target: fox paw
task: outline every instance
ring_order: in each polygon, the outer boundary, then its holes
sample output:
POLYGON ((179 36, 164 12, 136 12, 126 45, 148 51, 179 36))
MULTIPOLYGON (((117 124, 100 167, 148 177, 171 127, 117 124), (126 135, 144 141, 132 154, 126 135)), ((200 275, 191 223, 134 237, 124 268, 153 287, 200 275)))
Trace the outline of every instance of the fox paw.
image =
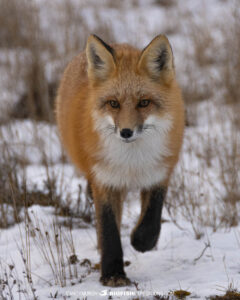
POLYGON ((117 287, 126 286, 131 285, 131 282, 126 276, 122 275, 112 275, 114 276, 106 277, 101 276, 100 281, 104 286, 117 287))
POLYGON ((131 238, 131 243, 134 248, 138 251, 140 252, 144 252, 152 250, 156 244, 158 240, 159 234, 159 230, 158 230, 154 232, 154 230, 149 230, 149 228, 143 225, 141 225, 132 233, 131 238))

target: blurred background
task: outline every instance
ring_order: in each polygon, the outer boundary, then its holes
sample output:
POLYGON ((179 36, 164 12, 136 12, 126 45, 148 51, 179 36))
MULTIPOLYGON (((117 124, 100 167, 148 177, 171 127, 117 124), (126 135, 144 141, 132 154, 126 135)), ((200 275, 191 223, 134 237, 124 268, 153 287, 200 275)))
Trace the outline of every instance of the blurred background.
POLYGON ((237 0, 186 1, 168 0, 100 0, 0 0, 0 228, 8 228, 25 220, 30 206, 39 205, 53 209, 52 214, 61 217, 59 222, 67 226, 80 226, 81 222, 89 223, 94 222, 92 202, 84 196, 85 182, 70 163, 61 145, 55 124, 54 101, 59 80, 67 63, 77 54, 84 49, 88 35, 94 33, 108 43, 119 43, 126 42, 142 49, 158 34, 165 34, 169 38, 174 53, 177 78, 181 86, 186 108, 186 127, 182 155, 171 182, 165 207, 165 216, 180 228, 187 228, 194 238, 199 239, 204 236, 206 225, 213 232, 238 226, 240 217, 240 6, 237 0))
MULTIPOLYGON (((84 49, 87 37, 93 32, 109 43, 126 42, 143 49, 158 33, 167 35, 173 48, 177 77, 182 89, 186 107, 186 130, 181 172, 185 175, 174 176, 176 181, 171 192, 178 194, 178 188, 185 189, 184 178, 191 174, 190 179, 193 183, 194 190, 184 191, 191 194, 177 200, 175 194, 173 203, 169 203, 169 209, 174 210, 175 204, 184 205, 189 202, 195 207, 199 205, 199 198, 208 203, 217 199, 223 210, 230 205, 231 216, 216 221, 216 227, 225 222, 232 224, 238 223, 236 204, 240 201, 239 166, 240 89, 240 8, 237 1, 227 0, 198 1, 154 0, 140 0, 124 1, 104 0, 100 1, 90 0, 51 0, 0 0, 0 143, 1 151, 0 202, 11 206, 9 193, 23 194, 22 189, 29 190, 29 197, 38 195, 41 203, 45 197, 39 190, 55 189, 57 179, 47 171, 39 179, 39 170, 57 167, 67 164, 67 159, 61 147, 55 127, 54 100, 59 80, 67 63, 78 53, 84 49), (12 179, 14 187, 10 189, 8 179, 10 175, 17 178, 12 179), (25 175, 17 175, 19 169, 25 175)), ((7 226, 8 221, 3 217, 2 226, 7 226)), ((63 195, 64 200, 74 197, 63 195)), ((201 217, 200 207, 197 216, 201 217)), ((58 189, 58 197, 62 197, 58 189)))
POLYGON ((140 0, 124 1, 104 0, 100 1, 54 0, 0 0, 0 145, 1 149, 0 162, 0 200, 2 215, 0 226, 6 227, 17 220, 19 211, 11 208, 13 194, 19 210, 24 205, 31 205, 35 203, 56 205, 60 201, 67 203, 64 211, 68 214, 74 198, 78 197, 82 192, 76 183, 78 179, 65 154, 61 147, 55 125, 54 100, 59 80, 65 67, 72 57, 84 49, 87 37, 93 32, 109 43, 126 42, 143 49, 158 33, 166 34, 172 44, 175 60, 177 78, 181 86, 186 106, 186 127, 182 158, 175 173, 167 205, 170 215, 175 219, 179 211, 188 219, 192 213, 196 214, 194 229, 197 237, 203 233, 197 228, 212 221, 214 230, 223 225, 231 226, 239 223, 239 212, 236 207, 240 201, 239 159, 240 99, 240 9, 237 1, 227 0, 199 1, 153 0, 140 0), (201 207, 206 208, 211 217, 206 219, 201 207), (8 220, 9 216, 8 210, 12 211, 13 217, 8 220), (74 188, 68 182, 70 177, 73 182, 74 188), (57 178, 62 172, 67 175, 57 178))

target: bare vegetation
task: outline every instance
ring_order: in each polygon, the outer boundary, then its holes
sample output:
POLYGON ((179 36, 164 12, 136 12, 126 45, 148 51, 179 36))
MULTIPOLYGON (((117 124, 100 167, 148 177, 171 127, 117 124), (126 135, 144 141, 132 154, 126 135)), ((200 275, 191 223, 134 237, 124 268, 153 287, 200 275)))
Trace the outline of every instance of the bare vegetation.
POLYGON ((20 48, 22 53, 26 53, 20 57, 16 57, 16 63, 14 67, 15 81, 19 80, 21 76, 25 87, 25 91, 19 100, 19 104, 13 108, 13 112, 9 115, 13 117, 18 117, 22 118, 31 117, 37 120, 42 119, 44 120, 53 121, 53 113, 51 108, 53 107, 53 94, 47 80, 44 68, 44 62, 42 54, 54 52, 56 46, 45 36, 40 27, 40 18, 37 6, 32 2, 24 0, 20 2, 15 0, 8 1, 6 0, 1 1, 0 24, 1 47, 12 49, 20 48))
MULTIPOLYGON (((209 29, 211 25, 205 22, 199 22, 191 12, 179 9, 185 18, 184 31, 187 40, 185 55, 186 59, 185 72, 186 79, 182 83, 184 99, 186 104, 186 125, 195 129, 199 121, 207 129, 199 133, 193 138, 192 131, 186 132, 185 137, 187 147, 183 149, 184 153, 189 153, 189 158, 193 163, 198 162, 195 168, 181 161, 172 183, 167 204, 169 214, 174 222, 179 218, 184 219, 191 223, 194 234, 197 239, 204 235, 204 227, 209 226, 215 231, 221 228, 228 228, 239 225, 240 185, 240 179, 239 175, 240 163, 239 110, 240 101, 239 84, 239 53, 238 49, 240 40, 239 35, 240 25, 239 21, 240 11, 237 3, 233 1, 231 18, 227 24, 216 22, 214 32, 209 29), (211 168, 216 174, 215 180, 208 175, 211 168), (222 38, 216 37, 216 30, 220 33, 222 38), (209 111, 208 107, 213 107, 209 111), (215 200, 211 202, 210 198, 215 200)), ((206 11, 200 11, 202 19, 206 19, 205 15, 206 11)))
MULTIPOLYGON (((44 143, 44 133, 40 138, 38 124, 32 134, 32 142, 40 153, 40 159, 35 163, 44 168, 45 175, 42 187, 30 187, 27 177, 28 167, 33 164, 26 149, 34 149, 33 145, 14 140, 15 132, 6 135, 5 125, 18 126, 15 119, 33 119, 36 123, 47 122, 54 126, 54 99, 59 78, 67 62, 76 54, 83 49, 88 35, 94 32, 110 43, 119 40, 112 28, 98 12, 98 7, 94 1, 89 4, 78 2, 77 8, 73 1, 61 1, 58 6, 50 7, 59 18, 52 18, 46 26, 42 26, 41 13, 36 2, 25 0, 1 0, 0 19, 0 61, 1 73, 12 80, 2 79, 6 90, 16 92, 14 97, 9 91, 8 105, 1 107, 0 123, 0 228, 5 229, 12 225, 24 222, 26 231, 21 231, 22 239, 18 245, 25 273, 25 284, 20 279, 14 264, 4 264, 1 260, 0 289, 0 299, 14 299, 12 292, 16 285, 26 299, 37 299, 33 277, 37 279, 37 274, 32 274, 31 263, 31 246, 35 245, 43 262, 48 265, 52 275, 52 280, 38 278, 50 286, 55 285, 64 286, 81 282, 95 267, 85 261, 86 272, 82 275, 78 274, 80 265, 72 235, 72 228, 85 226, 94 222, 93 204, 90 198, 82 199, 83 188, 80 184, 75 198, 76 206, 72 208, 73 194, 64 190, 64 185, 51 170, 57 164, 67 165, 68 161, 64 152, 57 158, 50 158, 44 143), (34 204, 52 208, 57 220, 47 227, 36 216, 30 215, 29 210, 34 204), (97 26, 89 23, 84 10, 89 7, 97 26), (54 32, 48 31, 52 25, 54 32)), ((166 34, 174 35, 181 29, 186 40, 184 56, 184 64, 178 72, 186 105, 187 116, 186 121, 187 126, 183 152, 188 154, 188 161, 181 160, 172 180, 168 195, 166 207, 171 220, 184 231, 184 222, 190 223, 195 238, 199 239, 205 235, 205 227, 210 228, 214 232, 220 229, 229 229, 239 224, 240 190, 240 117, 240 10, 237 1, 232 1, 232 12, 226 24, 216 22, 215 26, 221 38, 212 31, 210 24, 198 21, 190 11, 182 11, 175 1, 163 1, 155 0, 155 5, 164 8, 169 17, 180 15, 184 21, 181 28, 176 21, 166 26, 166 34), (199 124, 204 125, 204 131, 196 131, 199 124)), ((213 296, 208 299, 239 299, 238 290, 229 290, 222 296, 213 296)), ((108 9, 126 11, 121 1, 108 0, 105 4, 108 9)), ((133 43, 138 38, 126 32, 126 39, 133 43)), ((137 8, 137 1, 132 1, 130 5, 137 8)), ((150 31, 146 28, 147 36, 156 34, 150 31)), ((236 238, 239 244, 240 235, 236 232, 236 238)), ((158 299, 171 299, 166 296, 158 299)), ((53 137, 51 143, 57 143, 53 137)), ((203 10, 201 17, 205 19, 203 10)), ((51 297, 57 298, 58 294, 51 297)))
POLYGON ((240 300, 240 294, 238 290, 239 289, 234 288, 234 287, 231 283, 228 288, 228 290, 227 288, 223 295, 218 295, 207 297, 207 300, 240 300))
MULTIPOLYGON (((25 0, 20 2, 16 0, 3 0, 1 4, 0 21, 0 48, 5 49, 14 49, 19 48, 21 55, 14 58, 15 62, 12 70, 14 83, 23 85, 24 90, 19 93, 20 97, 8 109, 9 117, 22 119, 31 118, 38 121, 42 120, 54 123, 55 118, 54 111, 54 100, 56 93, 57 83, 65 65, 71 58, 84 48, 87 36, 93 31, 112 43, 114 40, 113 34, 106 24, 101 20, 97 12, 97 7, 93 5, 93 12, 96 23, 99 19, 99 25, 95 28, 90 28, 86 20, 81 13, 85 6, 79 3, 77 11, 72 1, 63 1, 58 8, 58 12, 61 16, 57 24, 53 25, 62 28, 57 31, 58 41, 55 35, 51 38, 41 25, 40 14, 38 6, 33 2, 25 0), (50 70, 51 74, 47 74, 46 66, 54 64, 54 70, 50 70), (15 16, 7 19, 6 16, 15 16)), ((9 59, 8 66, 12 65, 10 56, 9 59)))

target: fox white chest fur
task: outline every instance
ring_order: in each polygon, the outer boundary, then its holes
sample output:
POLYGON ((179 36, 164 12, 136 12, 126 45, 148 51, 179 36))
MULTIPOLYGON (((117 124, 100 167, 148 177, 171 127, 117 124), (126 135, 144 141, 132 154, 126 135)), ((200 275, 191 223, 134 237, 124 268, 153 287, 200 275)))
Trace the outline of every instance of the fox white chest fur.
POLYGON ((164 118, 160 118, 156 116, 151 116, 146 119, 143 126, 143 132, 137 136, 135 141, 128 143, 123 142, 118 136, 115 131, 113 122, 110 116, 102 118, 94 114, 95 128, 99 133, 102 145, 101 149, 97 155, 100 159, 99 163, 95 164, 92 170, 98 182, 106 186, 110 186, 120 188, 148 188, 166 179, 167 171, 167 167, 164 163, 164 158, 171 154, 168 148, 168 133, 171 127, 172 122, 170 116, 164 118))

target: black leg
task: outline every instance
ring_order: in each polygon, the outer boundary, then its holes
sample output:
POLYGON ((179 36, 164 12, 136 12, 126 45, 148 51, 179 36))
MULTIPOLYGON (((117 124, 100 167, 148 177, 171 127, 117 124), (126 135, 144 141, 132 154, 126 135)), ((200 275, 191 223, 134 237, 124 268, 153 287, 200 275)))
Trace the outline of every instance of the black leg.
POLYGON ((130 284, 130 280, 126 277, 124 270, 123 261, 123 253, 121 245, 120 236, 115 217, 112 207, 108 204, 104 204, 101 209, 101 267, 102 275, 100 280, 104 285, 111 286, 124 286, 130 284))
POLYGON ((153 188, 151 191, 142 191, 142 212, 139 220, 137 225, 133 231, 131 238, 131 243, 134 248, 139 251, 143 252, 151 250, 156 244, 160 233, 161 225, 161 218, 163 203, 166 193, 166 188, 164 187, 153 188))

